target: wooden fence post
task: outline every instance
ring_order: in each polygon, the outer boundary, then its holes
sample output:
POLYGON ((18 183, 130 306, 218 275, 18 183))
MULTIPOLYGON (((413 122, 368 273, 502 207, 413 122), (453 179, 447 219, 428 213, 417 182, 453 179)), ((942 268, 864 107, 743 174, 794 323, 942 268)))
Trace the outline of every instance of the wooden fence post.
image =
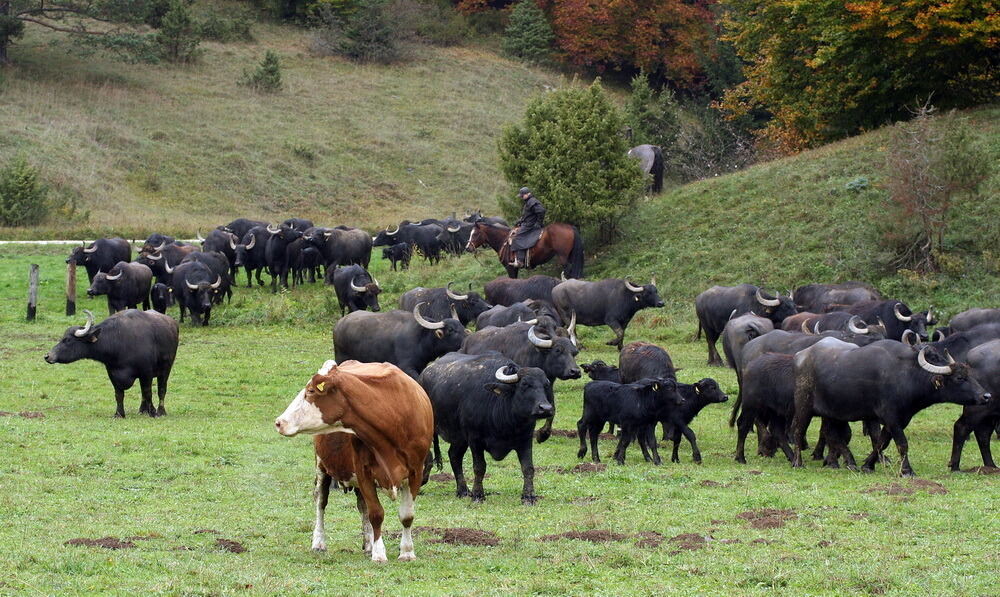
POLYGON ((27 321, 34 321, 36 315, 37 305, 37 300, 39 276, 39 266, 36 264, 31 264, 29 276, 29 290, 27 312, 27 321))
POLYGON ((75 259, 70 259, 68 262, 66 277, 66 308, 65 312, 67 316, 71 316, 75 315, 76 309, 76 264, 75 259))

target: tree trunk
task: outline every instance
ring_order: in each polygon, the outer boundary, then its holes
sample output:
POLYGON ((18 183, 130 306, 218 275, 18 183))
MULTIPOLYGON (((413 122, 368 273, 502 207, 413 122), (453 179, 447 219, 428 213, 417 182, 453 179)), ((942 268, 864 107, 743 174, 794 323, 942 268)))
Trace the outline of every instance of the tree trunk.
MULTIPOLYGON (((0 35, 0 66, 4 65, 8 63, 7 48, 9 41, 8 35, 0 35)), ((10 1, 0 0, 0 17, 5 17, 10 15, 10 1)))

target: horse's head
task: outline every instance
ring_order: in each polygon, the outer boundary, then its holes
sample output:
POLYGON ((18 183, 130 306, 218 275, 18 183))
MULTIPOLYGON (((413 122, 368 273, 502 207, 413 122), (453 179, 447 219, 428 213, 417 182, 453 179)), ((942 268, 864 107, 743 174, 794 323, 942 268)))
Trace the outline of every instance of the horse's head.
POLYGON ((475 221, 469 240, 466 245, 465 250, 468 252, 473 252, 487 241, 486 235, 484 230, 486 224, 481 217, 475 221))

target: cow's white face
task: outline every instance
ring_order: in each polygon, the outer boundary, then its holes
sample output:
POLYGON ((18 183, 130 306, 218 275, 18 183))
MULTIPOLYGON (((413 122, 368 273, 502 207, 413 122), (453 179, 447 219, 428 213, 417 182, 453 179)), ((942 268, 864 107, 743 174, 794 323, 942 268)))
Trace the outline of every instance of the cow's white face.
MULTIPOLYGON (((322 380, 315 385, 311 379, 306 387, 298 393, 282 414, 276 419, 275 424, 277 431, 284 436, 291 437, 301 433, 312 435, 336 432, 355 433, 350 429, 346 427, 338 420, 328 423, 324 420, 323 413, 312 398, 318 393, 323 393, 326 389, 322 380)), ((328 375, 336 364, 335 360, 328 360, 316 374, 321 375, 328 375)))

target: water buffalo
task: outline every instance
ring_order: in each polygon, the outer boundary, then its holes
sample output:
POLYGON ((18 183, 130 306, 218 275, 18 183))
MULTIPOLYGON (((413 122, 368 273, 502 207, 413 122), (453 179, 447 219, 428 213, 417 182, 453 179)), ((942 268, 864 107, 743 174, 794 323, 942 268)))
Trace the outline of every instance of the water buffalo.
POLYGON ((192 324, 208 326, 213 305, 220 301, 228 289, 228 284, 223 276, 214 271, 202 262, 196 261, 189 261, 180 264, 174 269, 172 284, 174 297, 178 304, 180 312, 180 322, 184 321, 185 311, 190 311, 192 324))
POLYGON ((816 313, 823 313, 836 310, 844 310, 851 305, 862 302, 882 300, 882 296, 870 285, 862 282, 849 281, 844 283, 832 284, 811 284, 799 287, 793 291, 792 297, 798 310, 816 313))
POLYGON ((117 404, 115 418, 125 418, 124 393, 139 379, 142 397, 139 412, 153 417, 166 415, 164 403, 169 375, 175 359, 178 342, 178 324, 171 317, 151 311, 129 310, 118 312, 95 326, 93 314, 86 309, 87 321, 85 327, 73 326, 67 329, 61 341, 44 356, 47 363, 71 363, 81 359, 90 359, 103 363, 114 388, 117 404), (152 381, 155 376, 157 383, 158 407, 154 410, 152 399, 152 381))
POLYGON ((636 341, 625 345, 621 351, 619 361, 619 367, 622 383, 632 383, 645 378, 676 379, 676 370, 669 355, 665 349, 654 344, 636 341))
POLYGON ((174 304, 173 289, 169 286, 163 283, 155 283, 150 291, 150 301, 154 310, 161 313, 165 313, 170 306, 174 304))
POLYGON ((741 408, 736 419, 737 437, 735 460, 746 465, 745 448, 745 439, 756 422, 759 434, 765 428, 791 463, 794 456, 788 442, 788 428, 794 413, 795 372, 792 354, 767 353, 746 364, 743 371, 740 389, 741 408))
MULTIPOLYGON (((234 258, 233 265, 237 268, 242 267, 246 270, 248 288, 252 287, 253 278, 255 274, 258 285, 263 287, 264 283, 261 278, 261 273, 266 267, 266 246, 270 236, 266 227, 252 227, 241 239, 234 249, 234 258)), ((237 282, 234 277, 234 284, 237 282)))
POLYGON ((722 337, 723 351, 730 367, 736 370, 738 380, 742 363, 742 350, 747 343, 756 338, 774 330, 773 322, 769 319, 752 313, 746 313, 735 317, 727 322, 723 330, 722 337))
POLYGON ((225 256, 229 266, 229 277, 235 283, 236 268, 235 264, 235 251, 237 244, 240 239, 235 234, 218 229, 213 229, 209 234, 207 238, 203 238, 199 232, 197 235, 198 239, 201 243, 203 252, 216 252, 225 256))
POLYGON ((239 218, 227 224, 218 227, 219 230, 231 233, 238 239, 244 239, 249 231, 254 228, 266 228, 269 223, 262 221, 257 221, 244 218, 239 218))
POLYGON ((963 331, 968 330, 979 325, 989 323, 1000 323, 1000 309, 988 308, 973 308, 957 314, 949 320, 948 328, 953 332, 963 331))
POLYGON ((77 266, 83 265, 87 273, 89 282, 93 282, 94 278, 98 272, 108 272, 119 262, 129 262, 131 258, 131 245, 124 239, 115 236, 114 238, 101 238, 96 240, 88 246, 84 245, 73 249, 66 262, 75 261, 77 266))
MULTIPOLYGON (((561 318, 553 305, 545 301, 530 299, 508 307, 497 305, 480 314, 476 320, 476 329, 481 330, 487 327, 504 327, 515 323, 524 322, 537 324, 540 329, 546 330, 551 334, 561 326, 561 318)), ((575 322, 571 322, 570 328, 575 328, 575 322)), ((567 329, 572 339, 572 329, 567 329)))
POLYGON ((271 279, 272 293, 277 291, 279 279, 282 287, 288 288, 288 275, 290 267, 287 254, 287 249, 290 244, 302 236, 304 232, 285 225, 275 228, 270 227, 266 229, 270 236, 265 248, 265 259, 271 279))
POLYGON ((595 282, 572 279, 561 283, 552 290, 552 299, 563 320, 567 321, 575 315, 576 324, 589 326, 606 325, 615 333, 615 338, 606 343, 621 350, 627 325, 639 310, 649 307, 663 307, 664 305, 657 292, 654 279, 650 284, 639 286, 633 284, 627 279, 607 279, 595 282))
POLYGON ((451 282, 444 288, 429 288, 417 287, 410 290, 401 295, 399 301, 400 309, 410 311, 418 303, 426 303, 425 312, 427 316, 436 319, 443 319, 452 315, 453 309, 463 326, 475 320, 482 313, 489 309, 490 305, 483 300, 479 294, 470 290, 461 294, 451 290, 451 282))
POLYGON ((515 279, 504 276, 495 279, 484 286, 484 293, 487 301, 494 305, 510 306, 519 302, 530 299, 543 300, 552 303, 552 289, 560 283, 560 279, 543 275, 535 275, 524 279, 515 279))
POLYGON ((172 282, 173 269, 178 265, 190 254, 197 251, 197 247, 190 245, 163 244, 162 249, 142 253, 135 261, 149 267, 158 282, 168 284, 172 282))
POLYGON ((315 227, 312 221, 308 219, 298 218, 290 218, 281 223, 282 226, 294 229, 300 232, 305 232, 307 229, 315 227))
POLYGON ((107 295, 109 315, 130 308, 136 309, 140 303, 145 311, 150 308, 150 291, 152 280, 152 273, 149 267, 140 263, 123 262, 118 263, 107 273, 99 272, 95 277, 87 293, 90 297, 102 295, 107 295))
POLYGON ((216 252, 193 251, 183 258, 181 263, 194 262, 198 262, 204 264, 216 275, 224 279, 224 284, 222 285, 221 292, 213 294, 213 299, 216 304, 221 304, 224 297, 231 301, 232 291, 231 279, 228 274, 228 263, 226 258, 223 254, 216 252))
POLYGON ((722 366, 723 364, 715 346, 716 342, 723 332, 726 324, 733 317, 747 313, 753 313, 771 320, 775 326, 779 327, 785 318, 794 314, 796 310, 791 298, 779 296, 773 297, 768 296, 758 287, 747 283, 731 287, 715 286, 703 292, 696 297, 695 304, 699 324, 698 333, 705 332, 709 355, 708 365, 722 366))
POLYGON ((372 240, 368 233, 361 229, 340 226, 333 228, 312 228, 304 233, 304 238, 319 250, 324 264, 328 271, 340 265, 348 265, 357 264, 367 269, 370 263, 372 248, 372 240))
POLYGON ((391 267, 393 271, 397 271, 397 263, 400 264, 399 270, 408 270, 411 257, 411 251, 409 243, 401 242, 384 248, 382 253, 383 259, 389 259, 391 263, 391 267))
POLYGON ((955 423, 953 429, 953 447, 949 467, 953 471, 960 471, 960 461, 963 447, 970 434, 975 434, 984 467, 996 468, 991 452, 990 437, 1000 423, 1000 399, 994 398, 1000 395, 1000 340, 993 340, 969 350, 967 360, 972 374, 993 397, 987 405, 973 405, 965 406, 961 415, 955 423))
POLYGON ((369 309, 374 312, 380 311, 378 296, 382 291, 377 281, 361 265, 350 265, 336 268, 333 275, 333 283, 335 291, 341 310, 341 317, 345 313, 369 309))
POLYGON ((879 324, 885 326, 885 338, 895 340, 901 340, 903 333, 906 329, 911 329, 923 340, 928 339, 927 326, 936 323, 930 308, 928 311, 915 313, 903 302, 892 300, 884 300, 882 301, 870 301, 854 304, 845 310, 849 313, 859 315, 863 321, 870 325, 879 324))
POLYGON ((638 437, 644 454, 649 460, 647 450, 651 451, 654 464, 661 465, 655 441, 648 445, 643 439, 648 429, 661 419, 669 417, 668 411, 679 406, 682 400, 677 393, 676 382, 672 379, 650 379, 646 378, 632 383, 617 383, 610 381, 591 381, 584 387, 583 414, 576 424, 580 443, 577 458, 584 458, 587 453, 587 437, 589 437, 592 458, 595 463, 599 463, 598 442, 599 432, 606 422, 621 426, 620 439, 613 458, 620 465, 624 464, 627 446, 638 437))
POLYGON ((392 231, 387 228, 376 235, 373 239, 373 246, 387 246, 399 243, 405 242, 422 253, 425 259, 433 264, 439 261, 442 244, 438 237, 444 230, 442 226, 432 223, 424 225, 403 222, 392 231))

